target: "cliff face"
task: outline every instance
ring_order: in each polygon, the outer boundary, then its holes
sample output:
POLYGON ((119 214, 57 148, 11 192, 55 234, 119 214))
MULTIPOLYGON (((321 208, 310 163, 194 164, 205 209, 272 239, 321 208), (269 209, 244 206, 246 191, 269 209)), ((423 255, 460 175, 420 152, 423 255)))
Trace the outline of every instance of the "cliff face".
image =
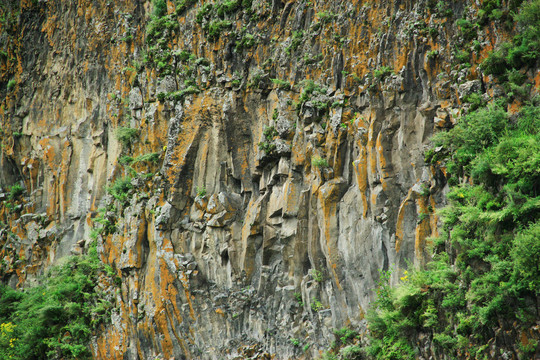
POLYGON ((2 87, 0 187, 4 188, 0 232, 3 281, 15 287, 29 283, 61 257, 85 252, 93 238, 103 259, 122 278, 110 324, 102 327, 91 346, 96 359, 213 358, 240 356, 314 357, 332 341, 332 329, 349 325, 363 327, 364 314, 375 294, 379 271, 392 268, 395 282, 409 263, 425 263, 430 236, 437 235, 437 217, 433 210, 443 205, 446 181, 442 171, 424 164, 424 150, 434 132, 451 125, 470 106, 463 101, 470 93, 499 91, 487 77, 480 76, 476 65, 508 31, 502 18, 478 28, 474 46, 456 20, 477 15, 477 3, 463 0, 444 5, 430 1, 236 1, 221 3, 179 1, 155 2, 128 0, 31 1, 7 2, 2 9, 0 70, 2 87), (25 190, 19 198, 7 191, 19 182, 25 190))

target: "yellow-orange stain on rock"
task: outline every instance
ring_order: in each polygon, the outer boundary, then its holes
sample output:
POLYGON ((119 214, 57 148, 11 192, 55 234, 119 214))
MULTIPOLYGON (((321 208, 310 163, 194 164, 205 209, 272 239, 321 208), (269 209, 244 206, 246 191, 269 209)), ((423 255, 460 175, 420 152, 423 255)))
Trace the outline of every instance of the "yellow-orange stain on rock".
POLYGON ((403 223, 405 214, 405 206, 409 203, 407 202, 411 201, 412 189, 410 189, 406 197, 402 202, 400 205, 398 212, 398 216, 396 226, 396 230, 395 234, 396 240, 395 247, 396 253, 399 252, 404 235, 403 227, 403 223))

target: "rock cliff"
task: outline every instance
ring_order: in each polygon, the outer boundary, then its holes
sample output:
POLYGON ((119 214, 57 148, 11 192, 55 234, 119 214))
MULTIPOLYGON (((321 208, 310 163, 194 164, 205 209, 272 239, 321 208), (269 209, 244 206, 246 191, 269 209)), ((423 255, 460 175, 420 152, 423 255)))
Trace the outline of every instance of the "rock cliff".
MULTIPOLYGON (((269 358, 316 358, 333 340, 332 329, 352 326, 365 330, 364 316, 375 294, 380 271, 392 268, 395 283, 409 264, 421 265, 428 260, 430 237, 438 235, 436 209, 444 205, 447 190, 445 170, 425 164, 424 154, 433 133, 452 126, 471 106, 471 94, 499 95, 501 90, 477 65, 513 30, 507 12, 480 25, 468 26, 486 8, 482 1, 443 2, 402 0, 369 1, 267 0, 192 1, 11 0, 0 6, 1 171, 0 244, 2 282, 18 288, 34 283, 47 268, 66 255, 85 253, 93 240, 103 261, 120 277, 110 323, 102 325, 90 346, 96 359, 269 358)), ((539 88, 540 76, 531 72, 534 93, 539 88)))

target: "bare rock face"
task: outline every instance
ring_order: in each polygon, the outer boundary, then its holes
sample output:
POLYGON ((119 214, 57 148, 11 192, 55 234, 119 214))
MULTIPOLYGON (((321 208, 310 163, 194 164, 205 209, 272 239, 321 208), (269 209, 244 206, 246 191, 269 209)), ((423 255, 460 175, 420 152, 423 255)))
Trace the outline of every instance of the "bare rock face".
MULTIPOLYGON (((34 279, 60 257, 86 251, 92 229, 102 229, 97 220, 114 226, 98 233, 97 240, 102 259, 122 277, 111 322, 97 333, 91 346, 96 359, 174 359, 269 358, 314 358, 333 341, 332 329, 348 326, 364 328, 364 315, 374 297, 380 271, 392 270, 395 283, 408 264, 424 264, 430 237, 437 234, 436 208, 442 206, 446 186, 443 173, 424 164, 424 151, 434 131, 452 125, 461 114, 460 100, 485 85, 475 65, 451 78, 453 49, 458 39, 454 21, 432 11, 424 1, 255 1, 222 16, 221 34, 211 35, 208 29, 217 14, 199 15, 203 5, 196 3, 175 13, 175 2, 166 2, 171 24, 161 24, 154 39, 148 29, 152 2, 87 0, 76 2, 52 0, 33 4, 21 1, 22 20, 14 29, 25 29, 18 41, 2 31, 9 46, 0 68, 2 84, 15 78, 17 85, 9 90, 2 86, 0 184, 6 200, 10 186, 20 182, 25 193, 0 209, 0 253, 6 262, 0 273, 4 282, 19 286, 34 279), (131 181, 122 198, 114 196, 116 180, 129 176, 131 181), (439 56, 430 60, 426 54, 437 47, 439 56), (437 43, 426 29, 437 29, 437 43)), ((450 4, 456 19, 474 2, 464 1, 450 4)), ((494 44, 499 28, 479 34, 486 43, 494 44)))

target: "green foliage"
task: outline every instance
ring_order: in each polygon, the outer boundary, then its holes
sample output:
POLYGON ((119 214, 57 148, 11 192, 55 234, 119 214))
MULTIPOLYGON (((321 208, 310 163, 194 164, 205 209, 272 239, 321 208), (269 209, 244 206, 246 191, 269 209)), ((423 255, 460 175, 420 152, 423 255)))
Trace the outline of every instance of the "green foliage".
POLYGON ((314 297, 313 296, 311 303, 311 309, 315 312, 317 312, 324 309, 325 308, 319 300, 314 297))
POLYGON ((469 110, 472 111, 476 110, 481 107, 484 107, 486 104, 481 94, 476 93, 472 93, 472 94, 465 96, 464 101, 465 102, 470 104, 471 105, 469 110))
POLYGON ((256 38, 251 34, 247 34, 243 35, 241 39, 237 41, 236 42, 235 47, 235 51, 238 52, 242 51, 242 50, 250 48, 254 46, 257 42, 256 38))
POLYGON ((439 55, 439 51, 437 50, 430 50, 432 51, 428 51, 426 55, 428 59, 434 59, 438 57, 439 55))
POLYGON ((203 186, 196 188, 197 197, 201 198, 205 196, 206 196, 207 192, 206 188, 203 186))
POLYGON ((231 14, 237 11, 241 6, 241 0, 225 0, 225 1, 221 3, 217 3, 215 8, 218 16, 222 17, 226 15, 231 14))
POLYGON ((301 293, 295 293, 293 294, 298 303, 299 306, 302 307, 304 306, 304 302, 303 302, 301 293))
POLYGON ((379 68, 378 68, 373 71, 373 75, 377 80, 381 81, 385 79, 387 77, 393 74, 395 74, 394 73, 393 69, 387 66, 383 66, 379 68))
MULTIPOLYGON (((460 119, 454 128, 433 138, 434 147, 440 150, 429 152, 429 161, 445 164, 453 186, 448 194, 449 206, 439 212, 443 224, 442 235, 435 242, 434 260, 425 268, 411 271, 410 279, 394 289, 383 283, 379 286, 378 299, 369 316, 372 339, 369 352, 378 359, 411 358, 415 334, 430 333, 437 353, 452 357, 465 353, 475 354, 477 358, 490 357, 486 345, 500 327, 510 326, 519 330, 529 329, 537 316, 535 300, 540 288, 540 269, 537 262, 540 257, 540 170, 540 108, 529 104, 511 118, 503 108, 494 105, 487 107, 478 103, 479 108, 460 119)), ((518 349, 519 338, 515 344, 500 345, 518 349)), ((527 349, 521 349, 524 357, 527 349)))
POLYGON ((474 24, 469 21, 470 20, 464 19, 459 19, 456 23, 465 41, 470 41, 476 38, 478 26, 478 24, 474 24))
POLYGON ((265 81, 266 75, 264 71, 260 69, 257 69, 253 74, 250 82, 247 87, 260 87, 264 85, 265 85, 265 81))
POLYGON ((199 9, 197 13, 195 18, 196 22, 200 24, 206 19, 210 16, 213 10, 213 4, 211 3, 206 3, 199 9))
POLYGON ((273 153, 276 148, 276 146, 273 142, 274 138, 278 136, 277 132, 273 126, 269 126, 271 127, 266 127, 263 131, 263 135, 265 139, 265 141, 259 143, 258 145, 260 150, 262 150, 268 155, 273 153))
POLYGON ((471 55, 469 51, 464 49, 460 49, 455 52, 454 55, 457 63, 462 64, 468 64, 470 59, 470 55, 471 55))
POLYGON ((358 332, 352 329, 350 329, 346 327, 339 329, 335 329, 333 332, 336 339, 337 344, 345 345, 350 343, 358 336, 358 332))
POLYGON ((289 55, 293 53, 298 49, 301 44, 303 40, 304 34, 302 30, 298 30, 293 32, 290 44, 285 48, 286 53, 289 55))
POLYGON ((224 30, 229 28, 232 26, 232 22, 227 20, 213 20, 208 23, 204 28, 207 33, 207 37, 209 41, 217 41, 221 35, 221 34, 224 30))
POLYGON ((290 90, 291 88, 291 84, 287 81, 279 79, 275 78, 277 79, 271 79, 272 83, 276 85, 279 89, 286 90, 290 90))
POLYGON ((5 355, 13 356, 3 358, 26 359, 91 359, 91 354, 88 346, 93 331, 110 317, 112 304, 103 297, 102 292, 97 290, 100 276, 107 275, 104 266, 100 261, 94 248, 89 255, 67 258, 62 265, 53 268, 42 281, 42 285, 28 288, 23 291, 17 291, 0 285, 0 321, 1 325, 0 345, 7 334, 12 341, 8 348, 0 346, 0 356, 5 355))
MULTIPOLYGON (((298 104, 297 105, 297 109, 299 109, 308 101, 309 101, 314 94, 326 94, 326 89, 319 84, 312 80, 303 80, 300 84, 303 88, 302 92, 299 98, 298 104)), ((322 108, 327 108, 328 106, 326 103, 326 107, 323 103, 317 104, 322 108)))
POLYGON ((293 346, 298 347, 300 346, 300 341, 298 339, 294 338, 290 338, 289 340, 293 346))
POLYGON ((328 161, 324 158, 322 158, 319 156, 314 156, 311 161, 311 165, 316 168, 322 168, 329 167, 328 161))
POLYGON ((134 158, 132 163, 135 164, 141 162, 145 162, 158 163, 160 155, 159 152, 155 152, 151 153, 143 154, 135 158, 134 158))
POLYGON ((153 0, 153 5, 154 7, 153 12, 153 16, 159 18, 167 14, 167 1, 165 0, 153 0))
POLYGON ((504 43, 497 49, 490 54, 482 64, 482 68, 486 74, 492 74, 498 77, 503 77, 507 70, 512 69, 519 69, 523 67, 527 67, 535 63, 540 56, 540 0, 534 0, 529 2, 525 2, 518 13, 515 18, 518 23, 519 31, 517 35, 509 42, 504 43))
POLYGON ((116 180, 109 188, 107 188, 108 193, 110 194, 116 199, 122 202, 126 201, 128 196, 128 192, 132 189, 131 181, 131 177, 124 177, 126 178, 121 178, 116 180))
POLYGON ((16 200, 19 196, 23 194, 24 190, 24 188, 19 184, 15 184, 10 188, 8 198, 11 201, 16 200))
POLYGON ((176 5, 176 14, 179 16, 183 14, 187 9, 190 6, 195 4, 196 2, 196 0, 179 0, 176 5))
POLYGON ((195 85, 191 85, 183 89, 169 94, 169 99, 176 101, 182 101, 187 95, 200 93, 200 89, 195 85))
POLYGON ((316 269, 311 269, 310 274, 313 279, 319 283, 323 281, 323 277, 322 272, 316 269))
POLYGON ((337 15, 331 12, 324 11, 322 12, 317 13, 317 16, 320 22, 324 24, 330 23, 331 22, 338 17, 337 16, 337 15))
POLYGON ((125 127, 119 127, 116 132, 116 138, 124 147, 128 147, 135 141, 138 136, 138 130, 133 128, 125 127))
POLYGON ((7 87, 8 91, 13 89, 17 83, 18 82, 14 79, 12 79, 8 81, 7 87))

